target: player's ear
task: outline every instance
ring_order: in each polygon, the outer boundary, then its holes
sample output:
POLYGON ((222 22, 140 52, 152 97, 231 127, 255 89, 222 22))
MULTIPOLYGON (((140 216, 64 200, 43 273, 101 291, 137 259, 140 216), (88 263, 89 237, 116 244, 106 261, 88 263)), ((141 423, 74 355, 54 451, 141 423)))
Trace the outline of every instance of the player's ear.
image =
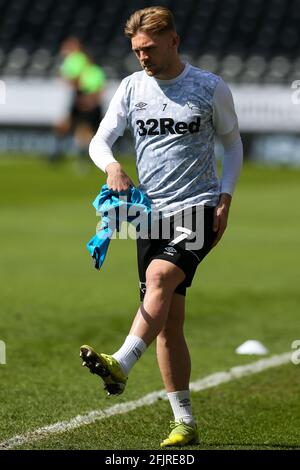
POLYGON ((180 39, 179 34, 178 36, 177 32, 172 32, 172 47, 177 48, 179 47, 180 39))

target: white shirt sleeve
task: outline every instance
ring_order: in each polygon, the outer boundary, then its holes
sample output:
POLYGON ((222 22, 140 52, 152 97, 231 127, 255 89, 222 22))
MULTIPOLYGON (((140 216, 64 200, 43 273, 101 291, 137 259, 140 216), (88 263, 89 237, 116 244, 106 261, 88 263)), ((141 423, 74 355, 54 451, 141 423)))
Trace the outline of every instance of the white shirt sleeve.
POLYGON ((127 126, 127 109, 125 101, 126 82, 123 80, 117 90, 111 101, 107 111, 102 121, 101 122, 97 132, 90 143, 89 150, 90 157, 99 168, 104 172, 108 164, 116 162, 111 149, 117 138, 123 134, 127 126))
POLYGON ((220 136, 220 139, 224 148, 224 156, 222 162, 222 169, 221 184, 220 193, 226 193, 232 195, 234 191, 238 178, 240 174, 243 162, 243 147, 242 142, 237 125, 233 130, 227 134, 220 136))
POLYGON ((223 135, 228 133, 234 129, 238 124, 238 122, 235 110, 234 105, 232 94, 227 84, 221 79, 220 80, 216 87, 213 98, 213 124, 216 130, 217 135, 223 135))
POLYGON ((234 191, 242 166, 243 160, 243 147, 238 126, 238 121, 234 106, 232 94, 227 84, 221 79, 216 87, 213 99, 213 124, 218 135, 224 148, 224 156, 222 162, 222 171, 220 192, 232 195, 234 191))

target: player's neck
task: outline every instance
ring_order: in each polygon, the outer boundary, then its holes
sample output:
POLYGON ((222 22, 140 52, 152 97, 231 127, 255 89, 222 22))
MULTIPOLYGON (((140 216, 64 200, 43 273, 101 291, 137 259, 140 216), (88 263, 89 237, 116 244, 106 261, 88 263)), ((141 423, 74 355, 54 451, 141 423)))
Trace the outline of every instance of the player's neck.
POLYGON ((171 80, 179 76, 183 71, 185 67, 185 63, 181 61, 179 56, 177 56, 176 60, 172 62, 168 68, 164 71, 161 73, 157 75, 154 77, 160 80, 171 80))

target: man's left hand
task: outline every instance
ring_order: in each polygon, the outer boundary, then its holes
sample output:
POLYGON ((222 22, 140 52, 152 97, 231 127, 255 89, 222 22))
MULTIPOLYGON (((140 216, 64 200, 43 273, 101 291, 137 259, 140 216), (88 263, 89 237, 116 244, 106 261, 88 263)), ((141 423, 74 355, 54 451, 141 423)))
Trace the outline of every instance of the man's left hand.
POLYGON ((215 209, 214 216, 213 231, 216 232, 216 237, 211 247, 215 247, 222 237, 225 230, 227 226, 227 223, 231 201, 232 198, 230 194, 222 193, 218 204, 215 209))

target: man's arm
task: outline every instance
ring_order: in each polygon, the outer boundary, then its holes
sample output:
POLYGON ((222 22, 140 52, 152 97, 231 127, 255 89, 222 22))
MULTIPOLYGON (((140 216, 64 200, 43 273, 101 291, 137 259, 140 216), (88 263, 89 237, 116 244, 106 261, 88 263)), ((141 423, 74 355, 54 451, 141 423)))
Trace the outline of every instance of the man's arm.
POLYGON ((123 134, 127 124, 127 112, 124 100, 124 81, 123 81, 111 101, 108 109, 101 123, 97 132, 91 141, 89 148, 89 153, 91 158, 98 167, 103 171, 107 173, 107 184, 109 188, 118 191, 123 191, 134 185, 131 180, 114 157, 112 151, 112 147, 117 138, 123 134))
POLYGON ((120 192, 121 191, 126 191, 130 186, 134 186, 133 182, 132 181, 129 177, 124 171, 121 166, 118 162, 114 162, 109 164, 106 168, 106 172, 108 176, 107 179, 107 184, 110 189, 120 192))
POLYGON ((214 219, 214 225, 213 229, 217 234, 213 244, 214 247, 221 238, 227 226, 229 211, 233 193, 239 175, 241 170, 243 158, 243 148, 241 139, 238 130, 236 130, 224 136, 220 136, 224 149, 224 155, 222 165, 221 192, 219 202, 215 210, 214 219), (228 143, 228 137, 231 137, 236 134, 236 138, 230 143, 228 143))
POLYGON ((224 148, 224 155, 222 163, 222 169, 220 198, 214 214, 214 223, 213 230, 217 233, 213 245, 214 246, 220 241, 227 226, 229 211, 233 193, 241 170, 243 159, 243 147, 239 131, 237 118, 231 93, 229 87, 221 80, 216 89, 214 97, 213 118, 214 126, 224 148))
POLYGON ((219 202, 215 210, 214 219, 214 225, 213 229, 217 234, 213 244, 214 247, 221 238, 227 226, 229 211, 233 193, 242 167, 243 157, 243 146, 237 126, 229 133, 219 137, 224 147, 224 155, 222 163, 221 192, 219 202))
POLYGON ((110 189, 117 191, 125 191, 134 184, 122 168, 119 162, 115 159, 111 149, 114 143, 117 139, 118 135, 106 130, 100 125, 100 126, 96 134, 91 141, 89 148, 89 153, 91 158, 98 167, 107 174, 107 184, 110 189))

